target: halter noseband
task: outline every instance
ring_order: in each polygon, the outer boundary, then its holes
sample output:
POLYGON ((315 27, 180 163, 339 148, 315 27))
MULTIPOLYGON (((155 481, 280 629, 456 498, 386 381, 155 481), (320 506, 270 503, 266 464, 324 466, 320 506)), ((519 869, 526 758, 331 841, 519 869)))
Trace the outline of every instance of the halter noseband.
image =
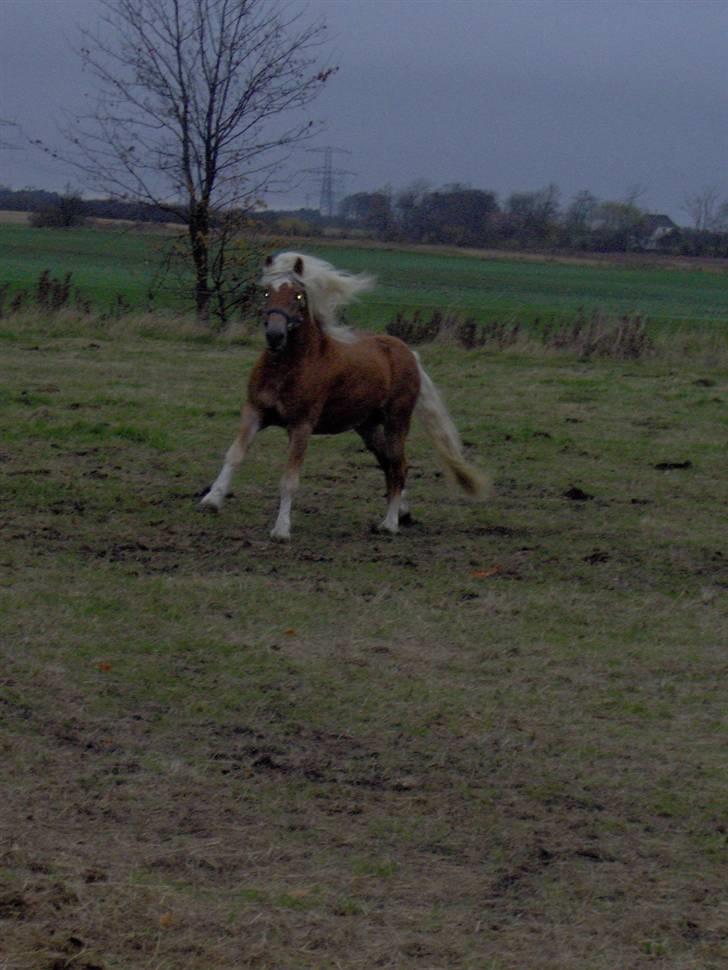
POLYGON ((292 330, 303 324, 305 318, 301 315, 295 316, 280 308, 273 308, 265 312, 264 317, 264 322, 267 325, 271 316, 278 315, 284 318, 286 322, 286 327, 288 331, 292 330))

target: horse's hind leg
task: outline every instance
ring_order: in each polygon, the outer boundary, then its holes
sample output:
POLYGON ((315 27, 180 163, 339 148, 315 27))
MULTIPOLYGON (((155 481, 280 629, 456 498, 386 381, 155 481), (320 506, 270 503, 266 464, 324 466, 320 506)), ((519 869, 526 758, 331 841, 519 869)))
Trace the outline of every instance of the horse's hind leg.
POLYGON ((359 430, 367 447, 372 451, 385 474, 387 490, 387 512, 379 528, 394 534, 398 532, 400 517, 409 516, 409 510, 404 495, 404 489, 407 471, 407 464, 405 456, 405 441, 406 433, 399 430, 388 430, 385 425, 381 424, 359 430))
POLYGON ((404 488, 401 494, 401 498, 399 510, 399 524, 407 526, 413 524, 413 519, 410 511, 407 492, 407 488, 404 488))
POLYGON ((244 458, 250 444, 260 428, 261 424, 260 416, 254 408, 246 405, 242 411, 240 431, 228 450, 223 466, 217 478, 209 490, 201 500, 200 505, 216 510, 220 509, 228 492, 233 475, 244 458))

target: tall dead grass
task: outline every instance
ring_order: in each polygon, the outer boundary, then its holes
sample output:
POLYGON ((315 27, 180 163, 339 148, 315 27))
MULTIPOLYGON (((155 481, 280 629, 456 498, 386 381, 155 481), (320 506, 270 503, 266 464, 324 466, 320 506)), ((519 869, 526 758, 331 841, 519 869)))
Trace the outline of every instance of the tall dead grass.
POLYGON ((110 313, 86 313, 73 306, 50 312, 36 306, 29 306, 0 318, 0 332, 21 337, 35 337, 44 336, 111 340, 131 338, 207 343, 220 345, 249 344, 252 338, 253 325, 245 321, 232 323, 221 333, 212 331, 208 325, 196 319, 195 314, 181 314, 170 311, 131 311, 117 316, 110 313))
MULTIPOLYGON (((581 308, 574 317, 524 324, 515 316, 485 322, 436 308, 427 318, 419 309, 409 316, 400 311, 386 327, 386 331, 413 346, 431 343, 459 346, 463 348, 538 356, 553 354, 575 356, 579 359, 637 360, 655 358, 677 364, 688 358, 706 367, 716 369, 728 366, 728 329, 720 323, 653 328, 641 314, 611 316, 599 309, 588 314, 581 308)), ((0 285, 0 327, 8 333, 107 338, 122 336, 229 344, 246 344, 252 341, 257 323, 251 318, 231 322, 220 332, 191 314, 165 310, 134 310, 121 293, 109 308, 99 312, 72 283, 70 274, 56 279, 47 270, 41 273, 32 290, 11 292, 9 284, 0 285)))
POLYGON ((183 313, 168 309, 135 310, 122 293, 117 293, 110 305, 104 310, 94 307, 92 303, 73 282, 71 272, 57 278, 47 269, 42 271, 32 287, 21 290, 12 290, 9 284, 0 284, 0 329, 7 333, 42 334, 57 336, 110 338, 124 336, 158 339, 180 339, 189 341, 231 343, 247 343, 256 325, 249 319, 228 322, 223 332, 214 328, 191 312, 183 313))
POLYGON ((455 344, 469 350, 484 349, 496 352, 511 351, 522 353, 551 353, 575 356, 582 360, 598 359, 637 360, 655 357, 673 359, 702 357, 708 365, 721 366, 728 362, 728 333, 717 325, 657 331, 650 331, 646 319, 640 314, 613 317, 598 309, 589 314, 580 309, 574 318, 524 325, 516 318, 483 322, 437 309, 428 319, 417 310, 410 318, 401 312, 386 326, 386 331, 412 345, 431 343, 455 344))

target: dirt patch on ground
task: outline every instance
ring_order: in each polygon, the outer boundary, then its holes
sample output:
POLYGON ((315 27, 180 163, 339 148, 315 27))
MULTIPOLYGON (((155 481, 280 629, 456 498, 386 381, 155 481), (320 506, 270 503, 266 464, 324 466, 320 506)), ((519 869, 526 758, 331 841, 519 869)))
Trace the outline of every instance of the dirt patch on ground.
MULTIPOLYGON (((14 408, 2 450, 0 704, 0 966, 21 970, 146 968, 180 970, 369 968, 591 970, 655 966, 669 970, 716 970, 726 956, 725 903, 724 617, 725 556, 716 539, 714 501, 721 478, 714 405, 692 374, 673 378, 630 364, 574 372, 488 361, 488 395, 474 395, 463 430, 494 463, 496 488, 490 504, 476 507, 452 498, 414 437, 411 497, 415 522, 394 539, 371 530, 384 508, 381 474, 355 443, 311 447, 288 547, 269 542, 282 440, 261 441, 221 515, 196 509, 212 463, 209 421, 185 403, 192 399, 226 414, 217 356, 202 391, 204 357, 166 345, 148 376, 141 371, 151 349, 99 349, 67 383, 57 375, 78 365, 73 345, 60 362, 29 349, 7 406, 14 408), (573 401, 572 390, 589 393, 586 405, 573 401)), ((485 381, 459 357, 457 380, 485 381)))
MULTIPOLYGON (((66 696, 57 711, 32 730, 24 713, 14 735, 25 767, 2 806, 0 913, 4 945, 18 968, 109 968, 117 966, 210 967, 449 967, 497 964, 510 967, 634 966, 648 959, 670 967, 691 952, 690 965, 710 967, 725 938, 714 905, 724 888, 700 872, 678 889, 670 880, 681 838, 673 815, 640 815, 632 792, 605 794, 577 779, 544 782, 545 766, 558 764, 549 739, 527 717, 510 720, 483 739, 442 735, 441 757, 404 735, 395 742, 388 724, 367 734, 333 734, 290 722, 282 729, 274 707, 263 706, 246 721, 181 721, 175 733, 160 726, 159 708, 139 709, 122 721, 70 714, 82 698, 66 696), (608 957, 595 959, 595 934, 602 948, 610 923, 608 957), (581 898, 590 900, 574 920, 573 908, 581 898)), ((419 673, 399 656, 396 665, 402 677, 419 673)))

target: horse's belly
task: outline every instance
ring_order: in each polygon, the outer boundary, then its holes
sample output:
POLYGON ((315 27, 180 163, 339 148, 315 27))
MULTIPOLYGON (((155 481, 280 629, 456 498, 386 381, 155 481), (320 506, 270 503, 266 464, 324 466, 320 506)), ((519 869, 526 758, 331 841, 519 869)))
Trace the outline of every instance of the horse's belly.
POLYGON ((357 428, 372 418, 380 409, 371 405, 371 403, 362 403, 358 406, 352 402, 337 405, 334 401, 332 406, 325 407, 314 429, 314 434, 336 434, 357 428))

